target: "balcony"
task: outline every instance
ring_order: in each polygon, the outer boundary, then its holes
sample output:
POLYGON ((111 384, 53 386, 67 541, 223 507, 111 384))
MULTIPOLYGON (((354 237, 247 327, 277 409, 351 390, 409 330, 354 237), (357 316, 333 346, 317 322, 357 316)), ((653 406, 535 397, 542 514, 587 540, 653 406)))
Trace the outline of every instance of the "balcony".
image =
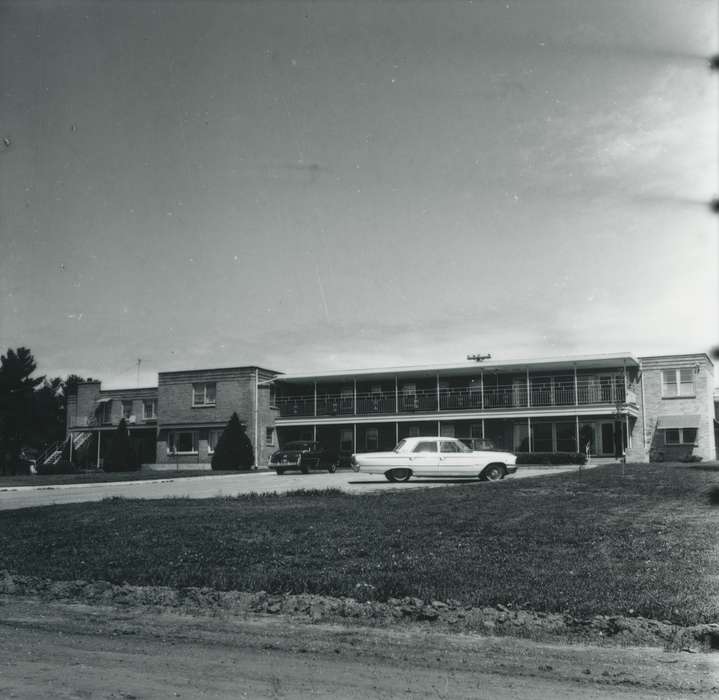
POLYGON ((604 377, 599 380, 595 378, 578 378, 575 390, 574 382, 531 382, 529 392, 526 384, 500 385, 482 389, 479 385, 408 392, 356 393, 356 401, 353 395, 341 394, 329 394, 286 396, 276 397, 281 418, 312 417, 387 415, 449 411, 480 411, 601 405, 614 405, 626 402, 623 377, 604 377))

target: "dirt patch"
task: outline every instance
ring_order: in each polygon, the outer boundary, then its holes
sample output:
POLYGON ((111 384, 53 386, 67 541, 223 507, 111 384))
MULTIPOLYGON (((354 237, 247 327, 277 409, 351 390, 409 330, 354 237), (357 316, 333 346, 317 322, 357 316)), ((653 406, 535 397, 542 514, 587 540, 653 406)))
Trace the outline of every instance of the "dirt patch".
POLYGON ((669 622, 637 617, 600 615, 584 619, 562 614, 537 612, 505 606, 479 608, 462 605, 456 601, 425 601, 419 598, 399 598, 381 602, 366 600, 367 592, 358 588, 357 597, 333 597, 314 595, 269 594, 263 591, 253 593, 197 588, 146 587, 126 585, 119 586, 103 581, 57 581, 13 574, 4 570, 0 574, 0 595, 9 596, 35 597, 47 602, 77 602, 93 605, 176 610, 184 613, 287 616, 318 623, 354 623, 366 626, 430 626, 438 631, 469 632, 492 636, 510 636, 535 640, 627 646, 658 646, 666 649, 695 652, 719 650, 719 623, 682 627, 669 622))

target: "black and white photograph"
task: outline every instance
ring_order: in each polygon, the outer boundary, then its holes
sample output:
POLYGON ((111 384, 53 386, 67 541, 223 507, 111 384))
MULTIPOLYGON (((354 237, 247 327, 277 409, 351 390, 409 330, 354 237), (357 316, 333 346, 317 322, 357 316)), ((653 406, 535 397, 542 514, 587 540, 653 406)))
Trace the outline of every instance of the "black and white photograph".
POLYGON ((715 0, 0 0, 0 698, 28 700, 300 699, 639 700, 717 697, 719 680, 719 3, 715 0))

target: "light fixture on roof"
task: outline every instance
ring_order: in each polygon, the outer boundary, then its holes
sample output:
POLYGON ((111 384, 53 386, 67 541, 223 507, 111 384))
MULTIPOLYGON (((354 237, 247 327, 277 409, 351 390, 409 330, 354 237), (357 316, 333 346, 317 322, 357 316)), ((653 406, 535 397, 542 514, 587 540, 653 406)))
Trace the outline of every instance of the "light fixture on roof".
POLYGON ((480 354, 470 354, 472 355, 467 355, 466 359, 469 360, 473 360, 477 362, 480 362, 487 359, 491 359, 491 354, 482 355, 480 354))

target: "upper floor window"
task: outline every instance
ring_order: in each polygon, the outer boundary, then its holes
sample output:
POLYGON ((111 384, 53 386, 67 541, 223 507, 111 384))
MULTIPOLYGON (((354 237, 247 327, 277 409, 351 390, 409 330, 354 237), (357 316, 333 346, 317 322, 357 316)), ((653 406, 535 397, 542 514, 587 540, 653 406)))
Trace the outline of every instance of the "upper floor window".
POLYGON ((133 414, 133 402, 130 400, 122 400, 122 417, 126 420, 130 419, 133 414))
POLYGON ((694 373, 693 368, 688 368, 668 369, 662 370, 662 394, 663 398, 680 397, 682 396, 687 397, 695 395, 694 373))
POLYGON ((214 406, 216 403, 216 385, 215 381, 210 383, 193 383, 193 406, 214 406))
POLYGON ((157 417, 157 400, 153 399, 149 400, 143 400, 143 416, 145 420, 156 419, 157 417))

